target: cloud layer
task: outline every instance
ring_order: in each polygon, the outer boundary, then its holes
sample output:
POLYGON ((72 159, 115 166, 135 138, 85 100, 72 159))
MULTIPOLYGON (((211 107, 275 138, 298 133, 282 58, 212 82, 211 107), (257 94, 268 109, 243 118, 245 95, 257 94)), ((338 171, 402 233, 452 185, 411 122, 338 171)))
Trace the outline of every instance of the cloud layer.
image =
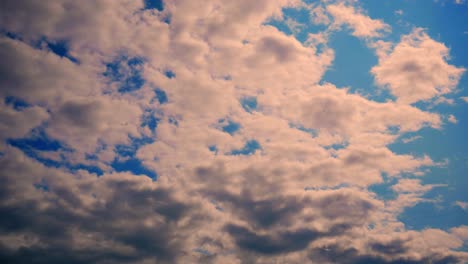
MULTIPOLYGON (((462 263, 468 260, 468 253, 460 249, 468 238, 465 225, 446 230, 431 228, 418 231, 408 229, 397 217, 404 209, 428 201, 423 195, 435 188, 446 188, 443 184, 425 185, 418 179, 428 167, 443 166, 428 155, 397 154, 387 146, 403 136, 425 129, 443 129, 443 115, 416 107, 414 103, 433 99, 454 92, 465 69, 449 64, 449 49, 419 28, 403 36, 398 43, 378 42, 392 28, 380 20, 371 18, 352 1, 326 1, 313 5, 290 0, 234 1, 209 0, 202 4, 187 0, 155 1, 81 1, 55 0, 46 2, 28 1, 5 1, 0 12, 0 54, 4 61, 0 65, 0 167, 0 259, 2 263, 271 263, 277 261, 289 263, 462 263), (396 100, 375 101, 349 89, 322 81, 324 74, 333 64, 335 53, 327 44, 327 37, 342 29, 343 25, 352 30, 351 35, 363 39, 369 47, 377 49, 378 63, 370 71, 377 85, 390 91, 396 100), (284 20, 284 9, 305 10, 311 14, 311 22, 325 26, 321 41, 305 44, 267 23, 274 20, 284 20), (370 189, 372 185, 391 182, 396 198, 385 201, 370 189)), ((449 122, 458 120, 451 116, 449 122)))

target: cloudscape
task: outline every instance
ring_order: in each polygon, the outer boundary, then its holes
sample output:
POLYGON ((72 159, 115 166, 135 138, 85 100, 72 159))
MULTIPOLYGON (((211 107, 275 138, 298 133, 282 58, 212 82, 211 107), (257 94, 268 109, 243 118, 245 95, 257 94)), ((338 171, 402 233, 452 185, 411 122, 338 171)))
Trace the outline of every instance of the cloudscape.
POLYGON ((371 263, 468 263, 468 52, 468 0, 124 0, 2 0, 0 10, 0 263, 74 264, 95 263, 321 263, 358 264, 371 263))

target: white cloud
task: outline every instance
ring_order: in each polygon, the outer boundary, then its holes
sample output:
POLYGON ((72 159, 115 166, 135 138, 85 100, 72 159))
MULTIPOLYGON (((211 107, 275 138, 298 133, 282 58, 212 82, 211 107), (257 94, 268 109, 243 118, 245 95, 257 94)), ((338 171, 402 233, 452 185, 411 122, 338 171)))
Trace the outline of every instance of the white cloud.
POLYGON ((461 226, 453 228, 450 229, 451 233, 455 235, 461 239, 467 241, 468 239, 468 226, 464 225, 462 226, 461 226))
POLYGON ((330 23, 330 19, 326 12, 325 8, 321 6, 317 6, 310 9, 310 18, 313 23, 318 24, 323 24, 327 25, 330 23))
POLYGON ((348 6, 342 3, 334 4, 326 6, 326 10, 333 16, 335 25, 339 26, 344 24, 350 27, 353 31, 353 35, 357 37, 377 37, 381 36, 382 32, 387 32, 391 30, 390 26, 379 20, 372 19, 358 11, 352 6, 348 6))
POLYGON ((371 72, 375 77, 376 83, 381 86, 388 88, 397 98, 398 102, 405 103, 411 103, 428 100, 432 98, 452 92, 457 85, 459 80, 465 69, 456 67, 447 63, 449 53, 449 49, 443 44, 432 39, 421 29, 416 29, 410 34, 402 37, 401 41, 397 44, 389 55, 380 57, 378 65, 372 68, 371 72))
POLYGON ((456 201, 455 204, 456 205, 463 209, 463 210, 467 210, 468 208, 468 202, 458 201, 456 201))
POLYGON ((402 139, 402 142, 405 143, 409 143, 417 140, 422 138, 422 136, 415 136, 411 137, 402 139))
POLYGON ((458 123, 458 121, 454 115, 449 115, 448 119, 447 119, 450 123, 454 123, 454 124, 458 123))

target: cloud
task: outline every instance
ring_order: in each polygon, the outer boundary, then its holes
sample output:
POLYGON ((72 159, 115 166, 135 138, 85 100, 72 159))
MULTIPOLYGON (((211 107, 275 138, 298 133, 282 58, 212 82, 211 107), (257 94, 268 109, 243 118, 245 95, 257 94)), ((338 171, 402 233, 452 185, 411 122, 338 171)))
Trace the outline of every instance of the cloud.
POLYGON ((468 226, 458 226, 460 227, 453 228, 450 230, 452 234, 453 234, 463 240, 466 241, 468 240, 468 226))
POLYGON ((2 145, 4 140, 14 138, 21 138, 26 136, 30 130, 38 126, 43 122, 48 119, 48 113, 43 109, 39 107, 28 107, 21 110, 17 110, 1 102, 0 119, 0 137, 2 140, 2 145))
POLYGON ((423 176, 426 168, 440 165, 428 155, 395 152, 390 145, 400 139, 414 140, 421 129, 443 129, 445 113, 431 112, 410 103, 434 98, 453 91, 463 70, 447 64, 448 49, 418 30, 405 37, 396 46, 386 40, 374 40, 390 30, 390 26, 368 16, 351 2, 308 6, 299 1, 279 0, 205 1, 203 5, 189 0, 165 1, 108 1, 84 2, 58 0, 45 3, 6 1, 0 13, 0 53, 4 62, 0 67, 0 242, 0 261, 9 263, 273 263, 280 260, 289 263, 341 262, 346 263, 450 263, 468 260, 466 252, 460 251, 464 238, 464 227, 454 227, 448 232, 438 229, 410 230, 397 218, 403 209, 431 200, 424 197, 431 189, 446 185, 425 183, 413 176, 423 176), (388 88, 397 97, 397 101, 375 101, 355 92, 349 87, 339 87, 322 79, 333 63, 335 51, 327 45, 329 37, 342 26, 348 26, 354 36, 365 39, 378 51, 379 63, 372 71, 378 84, 388 88), (287 14, 286 9, 310 12, 310 20, 324 29, 309 35, 307 43, 287 34, 267 23, 273 19, 285 21, 293 31, 300 27, 287 14), (388 184, 397 197, 386 201, 371 189, 373 184, 388 184), (436 73, 432 79, 407 89, 408 80, 436 73))
POLYGON ((421 136, 415 136, 413 137, 402 139, 403 144, 404 143, 409 143, 417 140, 423 137, 421 136))
POLYGON ((420 101, 426 101, 439 96, 452 92, 457 85, 459 80, 465 69, 448 64, 449 49, 443 44, 432 39, 421 29, 416 29, 408 35, 403 36, 401 40, 387 56, 380 56, 379 60, 379 64, 371 69, 371 73, 374 74, 376 83, 381 86, 388 88, 397 98, 397 101, 403 103, 414 103, 420 101))
POLYGON ((458 121, 454 115, 449 115, 448 120, 451 124, 452 123, 456 124, 458 121))
POLYGON ((396 15, 400 15, 400 16, 404 14, 404 11, 400 9, 399 10, 395 10, 394 12, 396 15))
POLYGON ((325 8, 320 6, 316 6, 310 10, 310 17, 313 23, 318 24, 328 24, 330 23, 330 19, 326 12, 325 8))
POLYGON ((100 178, 82 171, 76 173, 79 179, 59 170, 47 168, 22 156, 17 150, 11 149, 10 154, 0 161, 5 170, 2 174, 3 185, 0 191, 2 216, 0 232, 2 236, 16 238, 18 242, 12 244, 2 240, 0 253, 1 259, 15 262, 32 261, 40 263, 71 261, 75 263, 98 263, 106 259, 119 263, 149 259, 172 262, 178 257, 177 248, 185 242, 177 233, 185 228, 180 224, 194 208, 176 197, 174 191, 160 186, 154 186, 148 178, 122 174, 106 175, 100 178), (22 237, 31 237, 30 244, 24 249, 22 237), (56 252, 51 255, 46 252, 56 252))
POLYGON ((386 24, 380 20, 376 20, 372 19, 358 11, 357 12, 353 6, 348 6, 342 3, 329 5, 325 9, 334 17, 334 25, 338 26, 345 25, 349 26, 353 31, 353 35, 357 37, 379 37, 383 32, 387 32, 391 30, 390 26, 386 24))
POLYGON ((460 201, 456 201, 455 204, 461 208, 461 209, 466 210, 468 209, 468 203, 466 202, 460 201))

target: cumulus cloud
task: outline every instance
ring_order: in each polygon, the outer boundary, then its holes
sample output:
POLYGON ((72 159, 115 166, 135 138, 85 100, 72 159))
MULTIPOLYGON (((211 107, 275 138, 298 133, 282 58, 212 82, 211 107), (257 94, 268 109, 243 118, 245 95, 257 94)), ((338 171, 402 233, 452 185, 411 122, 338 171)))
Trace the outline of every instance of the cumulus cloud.
POLYGON ((448 49, 418 30, 403 38, 394 48, 390 42, 372 40, 379 53, 379 64, 372 69, 378 84, 388 88, 397 97, 397 101, 375 101, 321 79, 333 63, 335 52, 326 45, 330 35, 344 24, 352 30, 352 35, 368 40, 383 36, 391 27, 382 21, 370 18, 352 1, 309 6, 299 1, 279 0, 205 1, 203 5, 189 0, 165 1, 107 1, 84 2, 57 0, 52 2, 6 1, 0 11, 0 53, 3 62, 0 68, 0 261, 7 263, 269 263, 277 261, 292 263, 456 263, 468 260, 467 253, 459 250, 466 238, 465 227, 454 227, 448 232, 438 229, 408 230, 398 217, 404 209, 425 201, 424 195, 434 188, 445 188, 442 184, 425 184, 421 179, 407 178, 424 174, 425 168, 439 165, 430 156, 397 153, 388 146, 401 138, 412 141, 421 137, 411 135, 423 129, 443 129, 444 115, 419 108, 411 103, 440 96, 454 90, 463 69, 447 64, 448 49), (327 28, 309 36, 306 44, 268 24, 273 19, 284 22, 293 31, 307 28, 284 16, 284 8, 309 11, 311 21, 327 28), (389 190, 396 193, 396 199, 385 201, 370 187, 392 182, 389 190))
POLYGON ((454 66, 447 63, 449 56, 449 49, 443 44, 432 39, 421 29, 416 29, 408 35, 403 36, 400 41, 388 55, 380 56, 378 65, 372 68, 371 72, 375 75, 375 80, 377 84, 387 88, 396 96, 398 101, 402 103, 414 103, 420 101, 426 101, 439 96, 452 92, 456 87, 461 76, 465 69, 454 66))

